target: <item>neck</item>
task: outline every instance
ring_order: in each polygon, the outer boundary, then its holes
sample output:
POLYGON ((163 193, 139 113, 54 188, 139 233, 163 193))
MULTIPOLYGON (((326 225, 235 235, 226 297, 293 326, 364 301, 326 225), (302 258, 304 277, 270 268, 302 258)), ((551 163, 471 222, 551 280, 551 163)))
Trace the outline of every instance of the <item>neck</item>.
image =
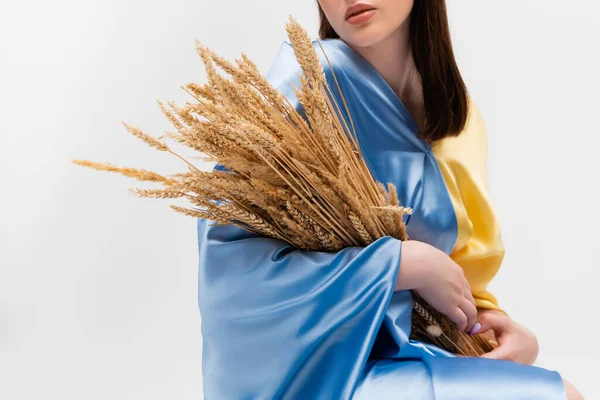
POLYGON ((410 45, 408 30, 409 26, 408 21, 403 24, 393 33, 384 39, 371 45, 359 47, 347 43, 374 67, 397 95, 410 112, 417 124, 421 127, 422 123, 423 97, 420 77, 416 69, 410 45))

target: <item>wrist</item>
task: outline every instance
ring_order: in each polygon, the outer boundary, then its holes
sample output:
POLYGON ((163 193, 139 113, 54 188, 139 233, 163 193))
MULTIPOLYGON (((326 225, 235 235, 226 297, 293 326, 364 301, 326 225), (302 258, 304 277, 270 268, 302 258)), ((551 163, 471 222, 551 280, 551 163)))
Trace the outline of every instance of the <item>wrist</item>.
POLYGON ((426 275, 424 272, 426 263, 425 260, 429 244, 415 240, 402 241, 402 251, 397 280, 395 290, 408 290, 419 289, 425 285, 426 275))

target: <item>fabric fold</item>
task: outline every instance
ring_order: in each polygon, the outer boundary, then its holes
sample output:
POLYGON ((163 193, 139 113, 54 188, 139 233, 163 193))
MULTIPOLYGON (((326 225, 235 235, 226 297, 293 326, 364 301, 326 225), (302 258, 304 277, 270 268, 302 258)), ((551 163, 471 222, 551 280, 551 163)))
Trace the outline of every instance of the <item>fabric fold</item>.
POLYGON ((365 247, 349 247, 335 253, 299 250, 280 240, 261 237, 234 226, 216 226, 204 219, 198 219, 198 238, 200 259, 198 301, 202 318, 204 391, 207 399, 257 399, 350 398, 361 375, 394 290, 401 258, 401 241, 388 236, 381 238, 365 247))

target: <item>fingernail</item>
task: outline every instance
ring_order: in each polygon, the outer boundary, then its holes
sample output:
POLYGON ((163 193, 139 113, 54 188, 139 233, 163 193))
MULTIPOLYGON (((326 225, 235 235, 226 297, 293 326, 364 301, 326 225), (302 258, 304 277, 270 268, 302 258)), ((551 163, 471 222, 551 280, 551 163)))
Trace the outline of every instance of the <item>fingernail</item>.
POLYGON ((481 329, 481 325, 479 322, 475 324, 468 333, 470 335, 472 335, 479 331, 481 329))

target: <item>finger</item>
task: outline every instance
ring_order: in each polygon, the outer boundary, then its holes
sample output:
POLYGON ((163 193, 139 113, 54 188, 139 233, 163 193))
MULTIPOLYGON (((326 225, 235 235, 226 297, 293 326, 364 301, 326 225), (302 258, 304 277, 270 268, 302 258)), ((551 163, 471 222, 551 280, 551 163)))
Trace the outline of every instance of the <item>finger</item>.
POLYGON ((487 313, 483 312, 479 318, 479 322, 481 325, 481 327, 477 333, 482 333, 492 329, 496 338, 497 338, 510 329, 510 322, 507 316, 503 316, 493 313, 487 313))
POLYGON ((477 310, 474 304, 471 303, 468 299, 463 297, 460 302, 459 306, 467 318, 467 323, 464 331, 468 333, 477 321, 477 310))
POLYGON ((465 297, 475 306, 476 306, 476 303, 474 298, 470 289, 470 287, 467 281, 464 282, 467 282, 466 287, 465 297))
POLYGON ((459 307, 453 307, 449 313, 447 315, 450 319, 450 320, 454 322, 459 330, 464 331, 467 325, 468 321, 468 319, 464 311, 459 307))
POLYGON ((500 345, 493 350, 480 356, 480 357, 484 358, 493 359, 503 360, 507 360, 510 358, 509 355, 508 346, 506 345, 500 345))

